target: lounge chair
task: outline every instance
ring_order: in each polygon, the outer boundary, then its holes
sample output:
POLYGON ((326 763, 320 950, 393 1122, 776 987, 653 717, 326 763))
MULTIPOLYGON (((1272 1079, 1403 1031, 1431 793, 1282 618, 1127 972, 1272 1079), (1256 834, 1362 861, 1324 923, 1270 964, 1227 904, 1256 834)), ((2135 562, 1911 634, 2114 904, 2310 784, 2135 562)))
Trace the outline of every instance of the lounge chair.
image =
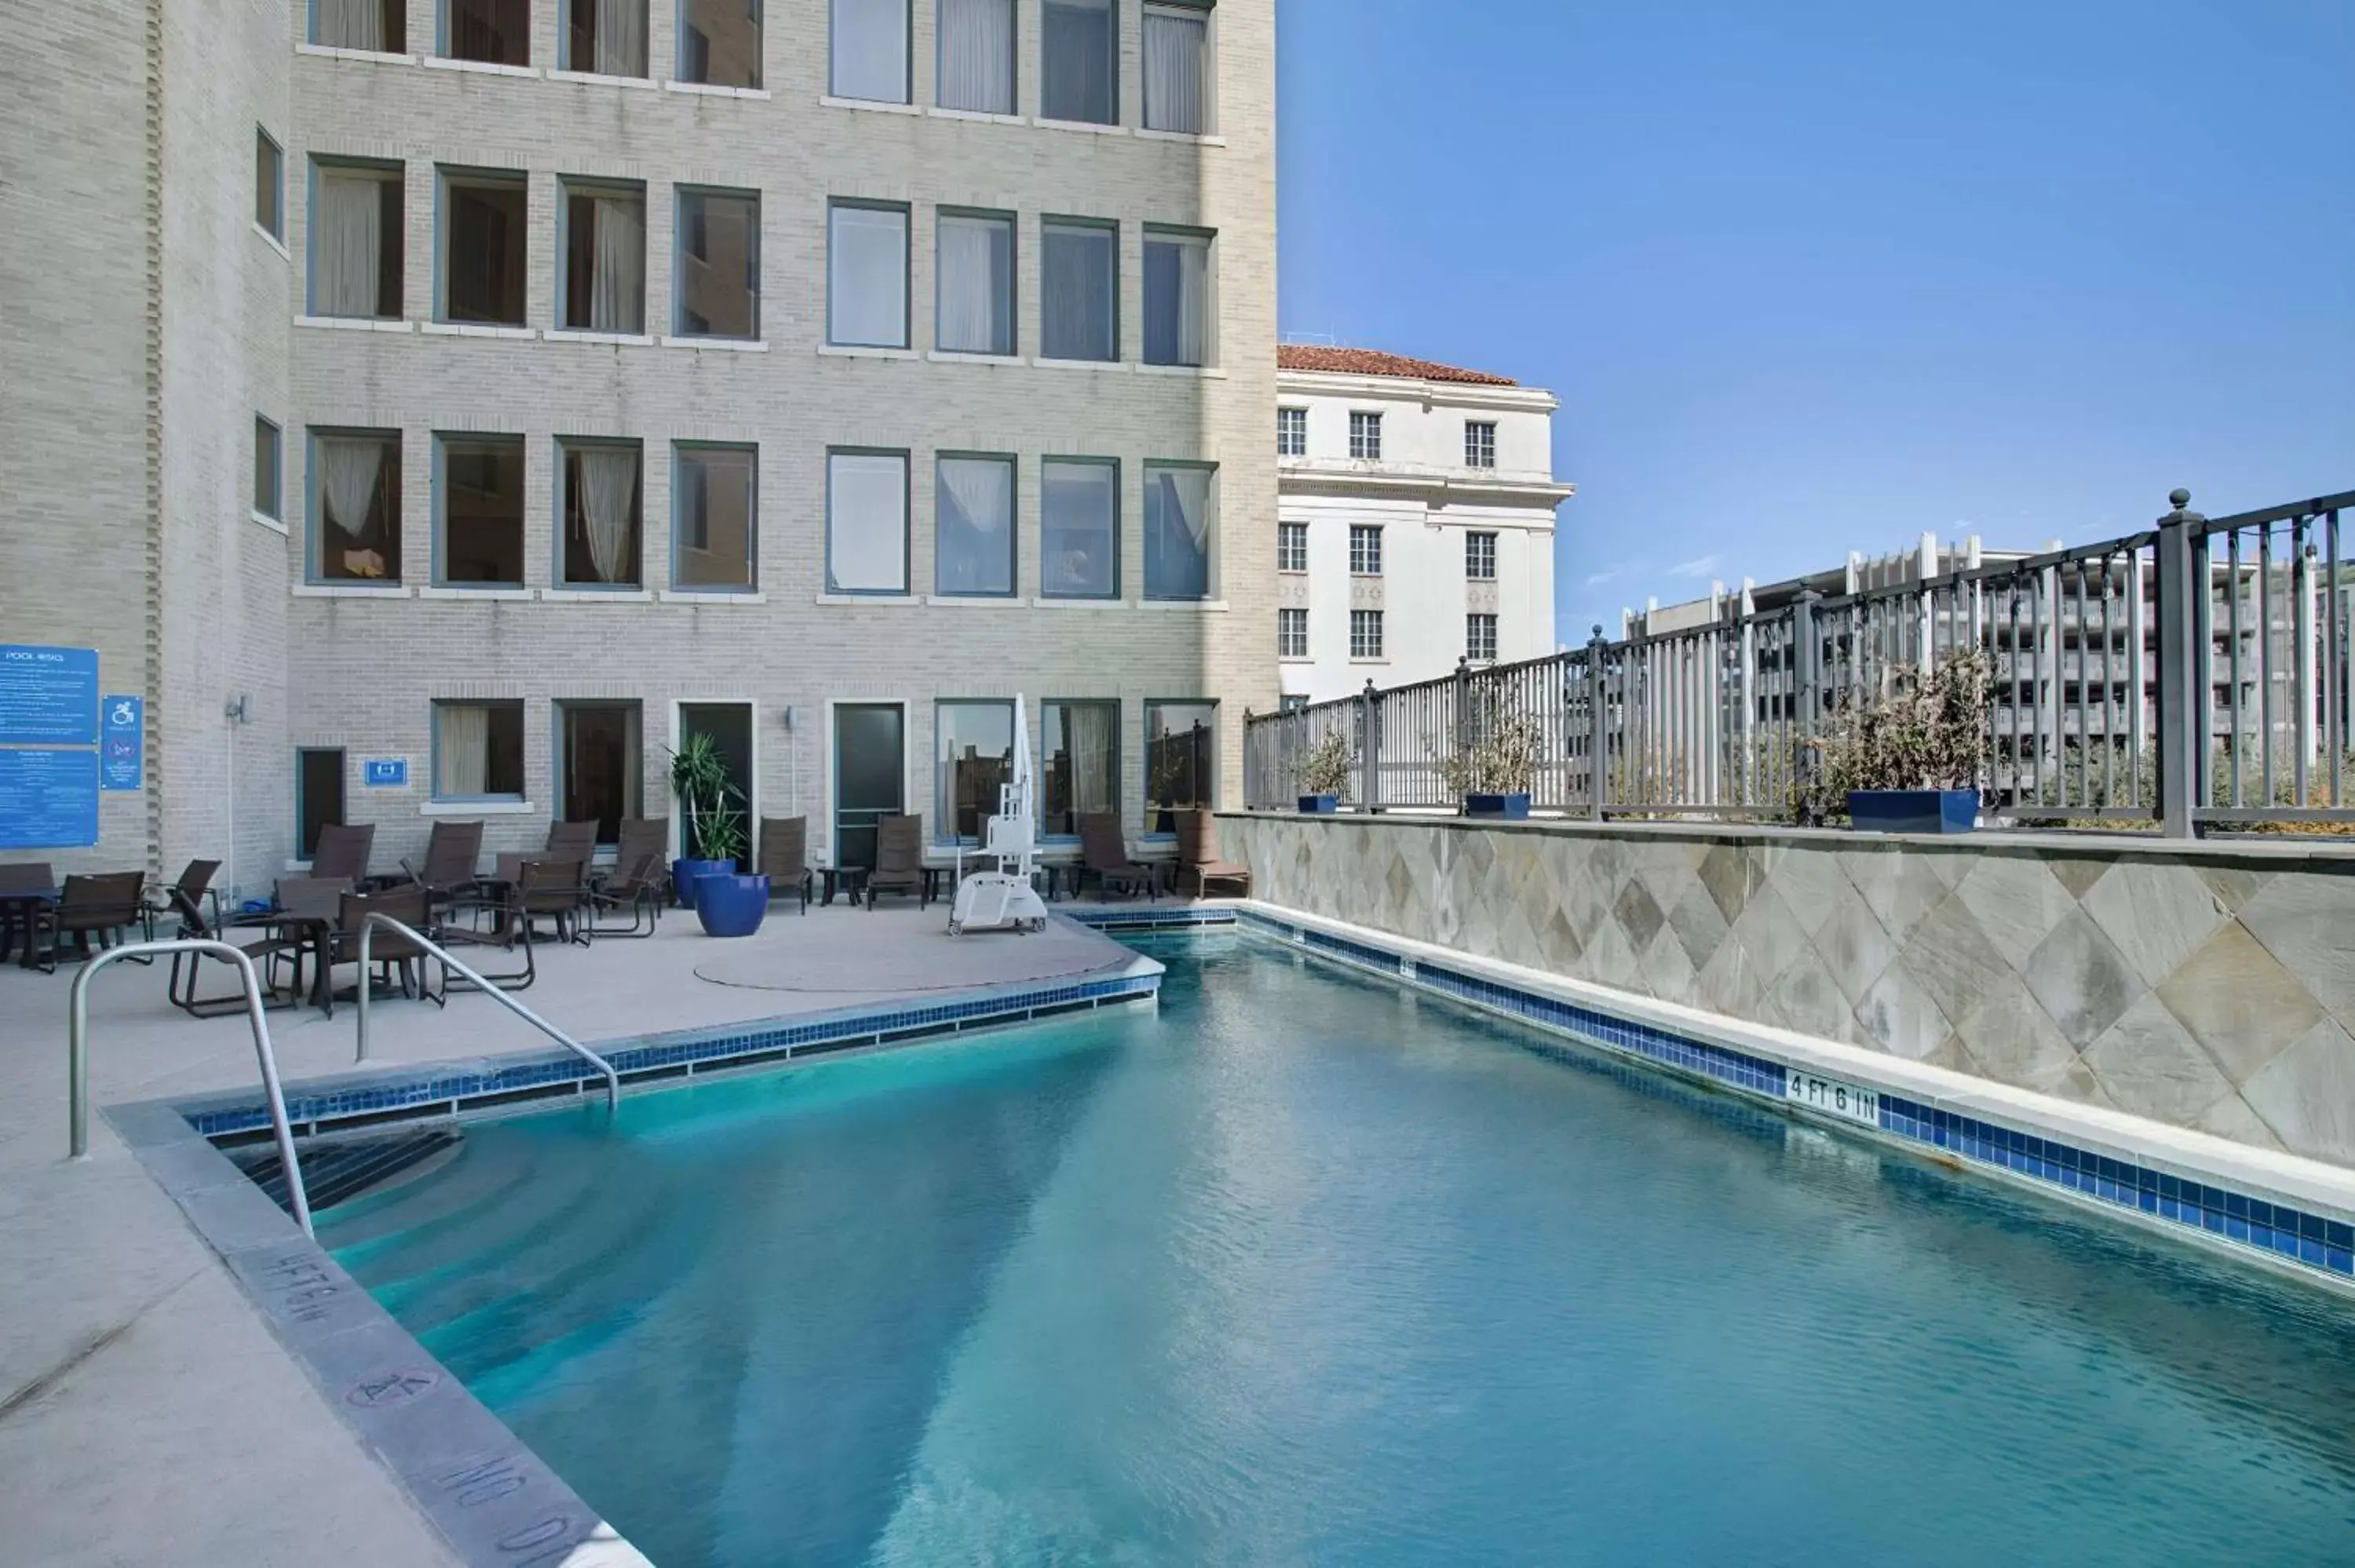
POLYGON ((576 863, 585 866, 594 856, 601 823, 594 819, 583 821, 551 821, 544 858, 549 861, 576 863))
POLYGON ((1092 875, 1101 895, 1109 895, 1117 891, 1132 895, 1141 889, 1150 898, 1157 896, 1158 878, 1156 868, 1131 858, 1123 836, 1119 815, 1114 812, 1081 813, 1078 821, 1082 855, 1075 875, 1075 894, 1092 875))
POLYGON ((798 892, 801 914, 806 915, 812 897, 815 875, 807 862, 807 818, 800 816, 784 819, 761 819, 758 873, 769 876, 771 898, 786 890, 798 892))
POLYGON ((930 902, 931 882, 923 864, 923 818, 918 813, 880 818, 877 825, 876 863, 866 880, 868 906, 872 911, 878 893, 890 892, 917 895, 922 908, 930 902))
POLYGON ((406 860, 400 863, 411 881, 426 889, 430 906, 437 907, 476 891, 477 869, 485 825, 483 821, 441 821, 434 822, 421 865, 413 866, 406 860))
POLYGON ((67 876, 58 903, 33 906, 28 938, 43 972, 55 972, 59 941, 69 934, 74 938, 79 954, 85 959, 92 956, 91 938, 95 935, 101 948, 112 947, 116 935, 146 920, 144 873, 136 871, 67 876))
POLYGON ((1206 896, 1209 885, 1214 882, 1239 885, 1238 896, 1248 896, 1251 884, 1251 870, 1244 864, 1221 859, 1210 814, 1207 810, 1190 809, 1177 812, 1178 848, 1178 885, 1181 891, 1187 875, 1194 877, 1196 897, 1206 896))
POLYGON ((532 941, 537 921, 552 921, 558 939, 586 944, 590 939, 591 891, 585 880, 585 863, 533 857, 520 863, 511 886, 506 913, 515 924, 527 946, 532 941))
POLYGON ((357 885, 367 878, 376 827, 372 824, 356 826, 332 823, 323 824, 312 858, 310 874, 314 878, 346 880, 357 885))
POLYGON ((619 860, 610 873, 590 883, 591 931, 595 937, 642 938, 655 935, 662 908, 668 899, 670 880, 667 867, 658 852, 641 852, 619 860), (628 925, 607 924, 595 918, 602 912, 625 908, 631 913, 628 925))
POLYGON ((217 861, 191 860, 176 883, 157 890, 162 896, 150 900, 145 907, 151 915, 175 915, 179 920, 178 936, 182 938, 208 938, 219 920, 218 893, 209 885, 221 863, 217 861))
MULTIPOLYGON (((372 894, 347 892, 341 895, 336 928, 325 940, 318 961, 326 966, 359 962, 362 927, 369 914, 382 914, 422 935, 428 935, 429 895, 422 886, 411 884, 372 894)), ((368 959, 381 978, 389 980, 397 966, 403 996, 414 993, 441 1006, 446 999, 447 970, 442 993, 435 993, 427 983, 426 963, 432 954, 416 940, 403 933, 378 927, 368 938, 368 959)), ((332 1016, 333 987, 331 975, 321 987, 328 1013, 332 1016)), ((374 978, 364 973, 357 976, 356 984, 374 984, 374 978)))

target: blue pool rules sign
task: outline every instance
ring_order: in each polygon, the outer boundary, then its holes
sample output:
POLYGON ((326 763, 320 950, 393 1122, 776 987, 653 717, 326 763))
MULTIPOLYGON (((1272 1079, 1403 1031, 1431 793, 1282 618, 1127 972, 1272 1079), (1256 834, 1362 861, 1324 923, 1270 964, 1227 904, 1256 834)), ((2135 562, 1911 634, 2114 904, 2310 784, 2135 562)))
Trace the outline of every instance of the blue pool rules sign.
POLYGON ((99 662, 96 650, 0 643, 0 745, 39 746, 93 746, 98 743, 99 695, 99 662))
POLYGON ((38 747, 0 747, 0 849, 91 847, 98 842, 99 810, 98 752, 88 748, 38 747))
POLYGON ((100 788, 106 791, 137 791, 144 786, 144 700, 137 695, 110 694, 101 700, 100 788))
POLYGON ((409 782, 409 763, 406 758, 368 758, 363 761, 363 787, 370 789, 407 789, 409 782))

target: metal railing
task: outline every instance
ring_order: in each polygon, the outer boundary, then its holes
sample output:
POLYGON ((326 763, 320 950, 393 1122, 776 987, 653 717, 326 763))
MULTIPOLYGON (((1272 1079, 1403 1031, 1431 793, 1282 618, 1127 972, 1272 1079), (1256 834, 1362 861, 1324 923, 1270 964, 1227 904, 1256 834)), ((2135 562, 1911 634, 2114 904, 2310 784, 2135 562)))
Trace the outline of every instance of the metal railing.
POLYGON ((2355 491, 2212 520, 2192 512, 2180 490, 2155 528, 2080 547, 1976 565, 1829 597, 1809 589, 1763 609, 1747 590, 1702 623, 1589 644, 1522 663, 1457 671, 1451 676, 1246 719, 1245 800, 1252 809, 1289 808, 1308 751, 1336 729, 1348 736, 1351 805, 1359 810, 1456 810, 1456 764, 1502 722, 1532 743, 1529 790, 1535 810, 1564 815, 1804 821, 1824 814, 1817 764, 1827 732, 1884 690, 1891 675, 1975 652, 1987 661, 1986 758, 1978 782, 1987 814, 2022 823, 2140 822, 2180 838, 2208 829, 2355 821, 2355 572, 2339 524, 2355 491))
POLYGON ((619 1076, 607 1059, 586 1047, 424 935, 388 915, 373 911, 365 916, 360 926, 357 959, 356 1062, 368 1060, 368 1026, 373 932, 379 927, 397 933, 530 1024, 595 1067, 605 1079, 609 1111, 618 1106, 619 1076))
POLYGON ((133 942, 104 951, 88 959, 74 978, 69 993, 69 1155, 76 1160, 87 1157, 89 1100, 87 1066, 88 990, 96 974, 116 960, 169 953, 208 954, 233 963, 239 970, 277 1148, 283 1167, 293 1215, 306 1235, 313 1233, 312 1219, 264 1012, 262 988, 249 955, 233 945, 215 938, 180 938, 133 942))

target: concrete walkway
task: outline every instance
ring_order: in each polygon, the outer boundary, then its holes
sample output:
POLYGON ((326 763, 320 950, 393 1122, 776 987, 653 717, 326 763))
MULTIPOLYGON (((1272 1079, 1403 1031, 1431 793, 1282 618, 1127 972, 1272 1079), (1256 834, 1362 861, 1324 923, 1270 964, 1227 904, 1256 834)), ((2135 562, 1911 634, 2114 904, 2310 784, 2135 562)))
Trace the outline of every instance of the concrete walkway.
MULTIPOLYGON (((66 1016, 71 967, 48 976, 0 966, 0 1557, 40 1564, 446 1564, 457 1558, 276 1340, 218 1258, 96 1114, 87 1161, 67 1162, 66 1016)), ((1132 956, 1104 937, 1059 921, 1039 935, 946 937, 944 907, 814 908, 805 919, 782 904, 759 936, 724 944, 703 938, 691 915, 670 914, 654 938, 538 948, 539 981, 522 1000, 585 1043, 812 1012, 905 994, 1118 969, 1132 956)), ((115 963, 92 984, 91 1085, 95 1106, 253 1085, 259 1077, 243 1015, 195 1021, 167 1005, 161 962, 152 969, 115 963)), ((486 997, 457 994, 445 1010, 404 1000, 371 1008, 371 1063, 424 1062, 540 1047, 543 1038, 486 997)), ((289 1085, 353 1066, 354 1012, 340 1003, 331 1020, 310 1009, 270 1015, 281 1071, 289 1085)), ((206 989, 228 989, 230 971, 211 965, 206 989)))

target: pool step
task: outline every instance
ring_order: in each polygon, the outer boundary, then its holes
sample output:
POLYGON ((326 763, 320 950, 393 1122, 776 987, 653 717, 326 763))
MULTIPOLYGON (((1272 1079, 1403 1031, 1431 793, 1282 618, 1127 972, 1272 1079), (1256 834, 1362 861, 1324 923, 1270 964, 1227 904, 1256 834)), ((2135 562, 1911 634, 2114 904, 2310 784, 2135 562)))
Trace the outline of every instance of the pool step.
MULTIPOLYGON (((435 1127, 368 1137, 314 1143, 299 1150, 307 1197, 314 1213, 322 1212, 358 1195, 459 1142, 461 1134, 452 1128, 435 1127)), ((282 1163, 274 1147, 264 1144, 228 1150, 229 1157, 273 1202, 291 1212, 282 1163)))

